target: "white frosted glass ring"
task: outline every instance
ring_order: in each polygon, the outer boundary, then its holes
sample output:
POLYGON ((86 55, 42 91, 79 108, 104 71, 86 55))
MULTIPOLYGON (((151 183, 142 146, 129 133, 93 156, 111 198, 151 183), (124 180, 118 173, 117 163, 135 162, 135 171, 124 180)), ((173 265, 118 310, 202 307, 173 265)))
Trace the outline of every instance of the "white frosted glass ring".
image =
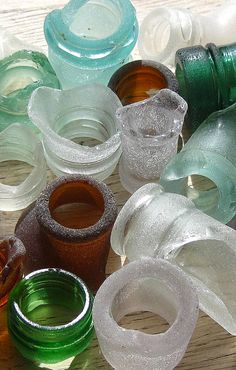
POLYGON ((60 90, 44 87, 36 89, 31 96, 28 108, 29 117, 41 132, 46 161, 53 172, 58 176, 76 174, 91 176, 99 180, 103 180, 111 175, 119 160, 121 153, 121 142, 116 115, 116 110, 122 106, 120 101, 116 95, 108 87, 97 84, 90 84, 69 90, 60 90), (95 139, 100 143, 94 146, 83 145, 73 141, 75 139, 83 139, 85 138, 95 139))
POLYGON ((26 162, 34 167, 25 180, 20 184, 16 186, 5 185, 0 183, 0 211, 16 211, 25 208, 35 200, 46 185, 46 163, 44 158, 43 147, 39 140, 30 129, 21 124, 16 123, 9 126, 0 133, 0 162, 14 160, 26 162))
POLYGON ((116 369, 125 369, 134 370, 141 369, 150 370, 157 369, 162 370, 173 369, 180 361, 184 354, 195 327, 198 316, 198 298, 190 280, 182 271, 165 260, 148 258, 143 258, 129 264, 111 275, 100 288, 95 298, 93 310, 93 317, 95 329, 102 352, 107 361, 116 369), (164 333, 151 335, 139 331, 124 329, 118 325, 119 320, 126 315, 138 311, 149 311, 160 315, 168 321, 171 327, 164 333))

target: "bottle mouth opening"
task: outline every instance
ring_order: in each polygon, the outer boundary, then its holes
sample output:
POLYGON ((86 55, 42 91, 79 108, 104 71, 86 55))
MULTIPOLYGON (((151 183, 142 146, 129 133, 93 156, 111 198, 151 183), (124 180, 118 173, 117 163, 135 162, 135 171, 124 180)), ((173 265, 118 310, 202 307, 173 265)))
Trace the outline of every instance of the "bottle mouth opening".
POLYGON ((122 102, 123 106, 147 99, 157 94, 161 89, 166 88, 177 92, 178 88, 176 79, 173 73, 165 66, 155 62, 145 61, 136 61, 128 63, 115 72, 115 73, 110 80, 108 85, 117 95, 122 102))
POLYGON ((108 0, 103 0, 99 1, 93 0, 89 0, 84 3, 72 16, 70 20, 70 24, 69 28, 72 33, 83 39, 88 40, 102 40, 111 36, 119 29, 122 19, 122 11, 119 3, 115 3, 108 0))
POLYGON ((114 198, 112 194, 106 185, 91 178, 85 176, 75 175, 60 178, 52 182, 45 190, 38 199, 36 205, 36 216, 39 223, 47 233, 61 240, 76 242, 85 241, 94 238, 107 231, 111 226, 116 218, 117 210, 114 198), (87 217, 83 217, 86 211, 87 217))
POLYGON ((23 322, 34 329, 45 330, 54 330, 56 331, 65 329, 75 325, 85 318, 91 306, 91 298, 88 290, 83 282, 75 275, 63 270, 62 269, 47 269, 39 270, 28 275, 18 284, 11 297, 11 304, 13 304, 16 312, 23 322), (63 295, 63 301, 60 299, 63 295))

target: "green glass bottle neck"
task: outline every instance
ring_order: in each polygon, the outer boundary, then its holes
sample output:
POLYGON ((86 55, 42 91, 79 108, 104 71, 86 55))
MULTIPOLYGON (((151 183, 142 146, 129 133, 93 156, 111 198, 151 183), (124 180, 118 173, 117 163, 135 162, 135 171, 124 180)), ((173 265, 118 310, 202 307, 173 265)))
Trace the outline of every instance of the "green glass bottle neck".
POLYGON ((34 272, 25 277, 15 288, 10 296, 8 308, 8 323, 9 331, 16 346, 23 356, 31 360, 49 363, 58 362, 77 354, 85 349, 89 342, 93 332, 92 315, 92 297, 88 290, 82 281, 74 275, 68 272, 57 269, 46 269, 34 272))
POLYGON ((221 47, 217 47, 213 44, 209 44, 205 47, 199 46, 181 49, 176 52, 176 76, 179 83, 179 88, 180 94, 188 103, 189 108, 188 113, 188 119, 190 126, 194 129, 198 127, 212 112, 225 108, 232 104, 236 101, 236 44, 221 47))

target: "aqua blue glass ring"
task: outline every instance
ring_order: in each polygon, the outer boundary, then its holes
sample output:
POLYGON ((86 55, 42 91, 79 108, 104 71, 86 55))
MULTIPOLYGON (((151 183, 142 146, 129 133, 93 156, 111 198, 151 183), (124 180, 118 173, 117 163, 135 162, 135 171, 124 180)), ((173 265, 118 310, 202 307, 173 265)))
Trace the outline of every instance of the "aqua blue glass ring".
POLYGON ((164 188, 168 192, 184 195, 193 201, 196 207, 212 217, 224 223, 228 223, 236 214, 236 159, 235 155, 236 145, 236 126, 235 122, 236 110, 236 103, 225 109, 212 113, 197 129, 180 152, 171 159, 161 174, 160 183, 164 188))
POLYGON ((134 7, 129 0, 103 0, 98 2, 94 0, 72 0, 62 9, 57 9, 52 12, 46 17, 44 27, 45 37, 48 44, 48 53, 50 61, 55 70, 63 88, 71 88, 87 82, 99 82, 107 84, 113 73, 123 64, 128 61, 131 52, 136 44, 138 33, 138 24, 134 7))
POLYGON ((94 331, 93 327, 92 314, 93 297, 82 280, 72 273, 59 269, 51 268, 35 271, 28 275, 17 284, 10 295, 8 303, 8 327, 9 333, 16 347, 25 358, 38 363, 56 363, 81 353, 89 344, 94 331))

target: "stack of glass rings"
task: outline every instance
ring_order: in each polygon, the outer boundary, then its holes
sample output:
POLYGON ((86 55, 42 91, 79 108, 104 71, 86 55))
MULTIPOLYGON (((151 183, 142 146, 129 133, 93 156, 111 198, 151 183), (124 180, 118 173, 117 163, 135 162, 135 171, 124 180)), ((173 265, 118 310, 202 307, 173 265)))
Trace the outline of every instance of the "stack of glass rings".
POLYGON ((36 367, 52 364, 64 369, 73 365, 94 370, 98 365, 92 342, 96 336, 103 356, 115 370, 172 370, 182 361, 197 324, 199 308, 230 334, 236 336, 235 288, 236 284, 236 165, 235 155, 236 139, 235 115, 236 111, 236 42, 234 38, 236 5, 233 1, 201 17, 187 10, 159 7, 144 19, 140 31, 135 9, 130 0, 71 0, 61 9, 55 9, 46 16, 44 24, 45 41, 48 45, 48 58, 39 48, 21 41, 0 27, 0 160, 2 167, 0 189, 0 326, 4 326, 3 352, 8 351, 15 362, 14 347, 22 355, 22 366, 27 369, 32 361, 36 367), (157 314, 166 321, 160 333, 148 325, 148 332, 142 332, 146 313, 151 314, 151 324, 157 324, 157 314), (142 59, 132 61, 132 54, 137 41, 142 59), (225 30, 213 35, 214 26, 225 30), (15 346, 9 347, 8 337, 15 346))

